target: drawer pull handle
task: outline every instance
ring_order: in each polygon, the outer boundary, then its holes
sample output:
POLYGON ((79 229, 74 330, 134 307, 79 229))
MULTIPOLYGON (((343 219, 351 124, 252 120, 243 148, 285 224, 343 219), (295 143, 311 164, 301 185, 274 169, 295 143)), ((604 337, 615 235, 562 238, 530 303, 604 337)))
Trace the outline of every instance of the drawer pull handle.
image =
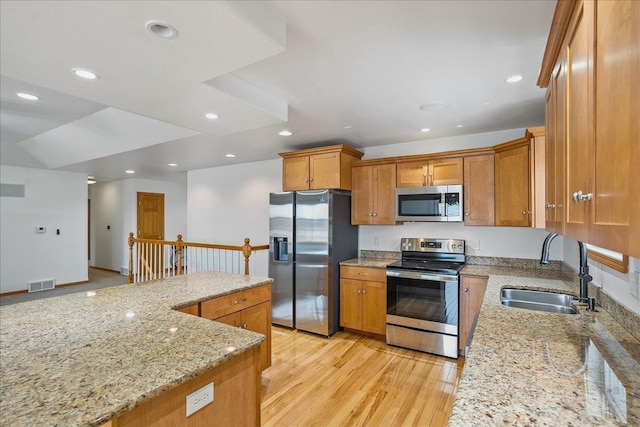
POLYGON ((234 304, 239 304, 247 301, 247 298, 242 298, 244 299, 234 300, 234 304))

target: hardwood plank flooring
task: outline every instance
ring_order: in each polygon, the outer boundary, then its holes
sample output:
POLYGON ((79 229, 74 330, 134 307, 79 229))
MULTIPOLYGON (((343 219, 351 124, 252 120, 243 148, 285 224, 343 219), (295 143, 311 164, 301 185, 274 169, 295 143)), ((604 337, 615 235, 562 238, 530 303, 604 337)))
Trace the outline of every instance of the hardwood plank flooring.
POLYGON ((328 339, 301 332, 273 326, 272 331, 272 366, 262 372, 261 407, 262 427, 350 426, 384 427, 391 426, 445 426, 449 417, 463 365, 463 359, 456 360, 386 345, 384 340, 341 331, 328 339))

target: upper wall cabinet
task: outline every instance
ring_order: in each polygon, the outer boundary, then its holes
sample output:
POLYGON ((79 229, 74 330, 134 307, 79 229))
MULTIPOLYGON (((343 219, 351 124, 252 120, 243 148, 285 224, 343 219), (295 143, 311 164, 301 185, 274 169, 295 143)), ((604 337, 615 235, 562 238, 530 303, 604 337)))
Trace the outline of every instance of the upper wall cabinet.
POLYGON ((411 187, 441 185, 454 185, 463 183, 463 159, 460 157, 456 158, 430 159, 397 163, 397 178, 396 183, 397 187, 411 187))
POLYGON ((352 225, 396 225, 395 215, 396 164, 390 163, 388 164, 375 164, 371 165, 355 164, 352 169, 352 225))
POLYGON ((311 190, 320 189, 336 189, 351 190, 351 163, 362 158, 363 153, 345 145, 335 145, 331 146, 308 149, 279 154, 283 159, 283 191, 311 190))
POLYGON ((564 191, 555 189, 555 204, 548 200, 548 205, 561 205, 562 211, 547 216, 547 228, 552 231, 562 231, 567 237, 640 258, 640 198, 638 194, 640 175, 637 170, 640 160, 640 59, 640 1, 592 1, 558 2, 538 82, 539 87, 547 87, 547 134, 553 134, 553 143, 555 167, 547 170, 556 179, 564 180, 564 191), (562 219, 562 227, 557 225, 562 219))
POLYGON ((494 147, 495 151, 495 225, 502 226, 537 227, 544 228, 544 202, 545 182, 544 178, 545 156, 545 141, 544 128, 528 128, 523 138, 505 143, 494 147))
POLYGON ((486 226, 495 225, 495 185, 494 162, 494 153, 489 154, 465 157, 464 162, 464 221, 465 225, 484 225, 486 226))

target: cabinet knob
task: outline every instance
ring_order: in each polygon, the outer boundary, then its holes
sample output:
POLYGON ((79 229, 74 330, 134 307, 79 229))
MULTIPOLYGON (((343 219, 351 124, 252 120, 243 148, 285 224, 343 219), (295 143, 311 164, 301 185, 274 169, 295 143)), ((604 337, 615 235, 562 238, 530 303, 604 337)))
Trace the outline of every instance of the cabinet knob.
POLYGON ((573 193, 572 198, 574 203, 582 203, 586 201, 592 200, 593 196, 593 194, 591 193, 583 194, 581 190, 578 191, 573 193))
POLYGON ((236 304, 244 303, 243 302, 247 301, 247 298, 242 298, 244 299, 234 300, 233 304, 234 302, 234 306, 236 304))
POLYGON ((311 178, 310 177, 309 182, 313 182, 313 178, 311 178))
POLYGON ((363 289, 362 292, 362 294, 366 294, 366 290, 363 289))
POLYGON ((360 294, 362 293, 362 290, 360 289, 359 288, 357 292, 360 294))
POLYGON ((308 183, 309 181, 309 179, 307 178, 305 178, 305 183, 308 183))
POLYGON ((242 326, 243 329, 247 329, 248 325, 247 327, 247 323, 244 323, 242 326))
POLYGON ((464 292, 468 292, 468 288, 464 288, 463 290, 464 292))
POLYGON ((545 203, 545 208, 548 209, 553 209, 557 206, 556 205, 551 203, 547 203, 546 205, 545 203))
POLYGON ((372 213, 372 216, 375 217, 377 216, 377 213, 372 213))
POLYGON ((531 211, 523 210, 522 213, 522 215, 526 215, 531 214, 531 211))

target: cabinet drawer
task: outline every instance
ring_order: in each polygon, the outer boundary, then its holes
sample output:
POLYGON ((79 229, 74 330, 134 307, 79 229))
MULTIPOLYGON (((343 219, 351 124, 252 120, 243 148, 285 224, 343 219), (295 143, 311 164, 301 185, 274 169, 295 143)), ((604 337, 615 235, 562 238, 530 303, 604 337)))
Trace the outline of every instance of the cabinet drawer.
POLYGON ((271 284, 249 289, 202 302, 201 305, 201 317, 212 320, 244 309, 263 302, 271 300, 271 284))
POLYGON ((378 268, 359 267, 353 266, 346 266, 342 265, 340 272, 340 277, 352 279, 361 280, 380 282, 386 282, 386 269, 378 268))

